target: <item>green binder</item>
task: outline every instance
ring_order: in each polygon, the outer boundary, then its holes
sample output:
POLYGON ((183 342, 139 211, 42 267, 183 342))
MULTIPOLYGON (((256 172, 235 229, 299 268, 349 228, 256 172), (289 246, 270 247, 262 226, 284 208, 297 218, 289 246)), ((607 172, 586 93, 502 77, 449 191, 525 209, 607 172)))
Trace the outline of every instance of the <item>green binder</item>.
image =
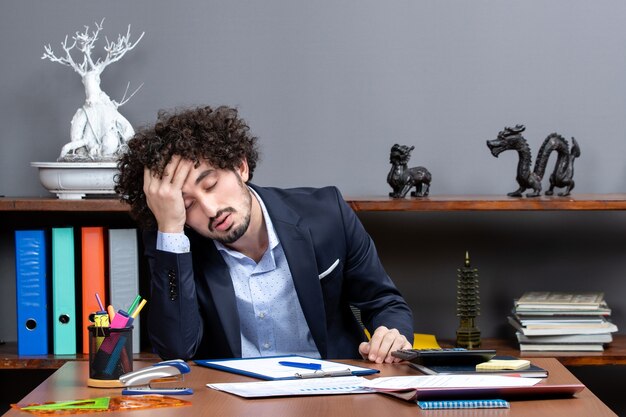
POLYGON ((75 276, 74 237, 73 228, 52 228, 52 298, 53 350, 55 355, 61 355, 76 354, 77 343, 76 338, 76 332, 77 320, 75 300, 75 276))

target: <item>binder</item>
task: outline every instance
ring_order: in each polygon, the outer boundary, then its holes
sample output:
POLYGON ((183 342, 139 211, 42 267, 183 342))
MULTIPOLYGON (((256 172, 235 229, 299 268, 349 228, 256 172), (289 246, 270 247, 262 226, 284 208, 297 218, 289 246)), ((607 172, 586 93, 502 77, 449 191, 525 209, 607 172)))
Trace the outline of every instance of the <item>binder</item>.
POLYGON ((30 230, 26 231, 15 231, 16 281, 17 324, 18 342, 18 355, 42 355, 48 353, 47 290, 47 260, 45 234, 43 230, 30 230))
POLYGON ((81 231, 82 265, 82 308, 81 321, 83 340, 83 353, 89 354, 89 336, 88 332, 89 320, 89 315, 100 310, 95 295, 97 292, 103 301, 106 299, 105 286, 105 239, 103 227, 82 227, 81 231))
POLYGON ((76 354, 77 347, 76 332, 77 323, 75 292, 75 277, 74 232, 72 227, 66 228, 52 228, 52 311, 53 351, 54 355, 65 355, 76 354))
MULTIPOLYGON (((138 251, 137 230, 133 228, 129 229, 109 229, 109 284, 110 304, 114 306, 116 310, 121 309, 128 312, 128 308, 139 293, 138 251)), ((140 353, 140 331, 139 320, 133 321, 133 353, 140 353)))

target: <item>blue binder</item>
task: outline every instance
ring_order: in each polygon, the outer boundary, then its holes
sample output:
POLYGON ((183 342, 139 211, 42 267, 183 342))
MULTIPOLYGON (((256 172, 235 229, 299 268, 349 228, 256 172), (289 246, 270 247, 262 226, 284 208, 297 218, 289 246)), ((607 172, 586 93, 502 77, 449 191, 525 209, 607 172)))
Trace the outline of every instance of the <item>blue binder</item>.
POLYGON ((16 291, 18 342, 18 355, 39 355, 48 353, 47 304, 46 274, 47 268, 45 234, 43 230, 32 230, 30 231, 15 231, 16 279, 16 291))
POLYGON ((63 355, 76 354, 77 350, 77 337, 76 337, 78 318, 76 314, 74 237, 73 228, 52 228, 52 311, 53 351, 54 355, 63 355))

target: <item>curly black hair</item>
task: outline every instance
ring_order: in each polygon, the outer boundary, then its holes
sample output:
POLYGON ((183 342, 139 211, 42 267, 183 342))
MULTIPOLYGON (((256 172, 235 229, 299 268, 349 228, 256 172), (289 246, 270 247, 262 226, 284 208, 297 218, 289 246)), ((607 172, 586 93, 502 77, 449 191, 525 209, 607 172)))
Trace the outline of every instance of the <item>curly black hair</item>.
POLYGON ((143 228, 151 228, 156 226, 156 220, 147 205, 143 189, 144 167, 148 167, 155 175, 162 175, 165 167, 173 155, 179 155, 194 162, 196 167, 202 162, 207 162, 214 167, 233 170, 246 160, 249 168, 249 179, 251 179, 259 157, 257 138, 251 135, 247 123, 239 117, 236 109, 225 106, 214 108, 207 106, 171 112, 159 110, 157 123, 136 133, 132 139, 128 141, 126 152, 119 158, 118 167, 120 172, 116 179, 115 191, 120 195, 122 200, 131 206, 131 215, 143 228))

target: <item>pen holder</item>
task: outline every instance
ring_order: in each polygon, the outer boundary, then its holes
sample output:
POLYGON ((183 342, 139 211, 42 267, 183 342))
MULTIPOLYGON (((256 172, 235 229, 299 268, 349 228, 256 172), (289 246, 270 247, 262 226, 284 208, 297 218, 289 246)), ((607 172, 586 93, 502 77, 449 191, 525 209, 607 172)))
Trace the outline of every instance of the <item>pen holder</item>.
POLYGON ((95 387, 109 388, 114 387, 121 387, 122 385, 119 381, 120 376, 133 370, 132 343, 132 333, 133 327, 123 328, 118 329, 114 328, 94 326, 89 326, 89 373, 88 386, 95 387))

